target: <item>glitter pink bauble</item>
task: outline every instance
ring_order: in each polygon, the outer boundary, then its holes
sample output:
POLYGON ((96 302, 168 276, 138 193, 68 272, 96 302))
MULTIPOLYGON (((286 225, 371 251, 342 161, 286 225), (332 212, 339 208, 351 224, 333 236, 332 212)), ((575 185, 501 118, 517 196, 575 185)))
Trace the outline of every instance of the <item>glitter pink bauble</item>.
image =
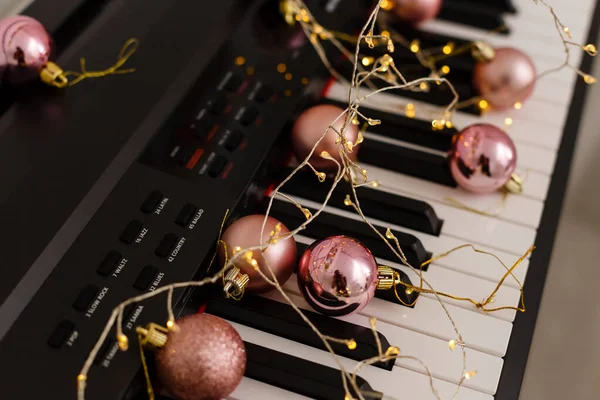
POLYGON ((480 96, 486 100, 494 110, 503 110, 512 107, 518 102, 523 103, 531 94, 533 90, 536 77, 536 70, 533 61, 525 53, 513 48, 499 48, 495 50, 495 55, 494 59, 488 62, 478 62, 474 68, 473 77, 473 83, 480 96))
POLYGON ((0 37, 2 41, 0 51, 0 78, 1 82, 7 82, 13 84, 20 84, 35 80, 50 59, 52 51, 52 41, 50 36, 41 23, 32 18, 24 16, 14 16, 0 20, 0 37))
POLYGON ((450 155, 450 167, 453 177, 460 186, 467 190, 477 193, 490 193, 504 186, 508 181, 515 170, 517 158, 516 148, 511 138, 502 130, 490 124, 475 124, 469 126, 455 135, 450 155))
POLYGON ((396 0, 396 3, 393 12, 404 21, 410 23, 408 24, 416 25, 435 18, 438 15, 444 0, 396 0))
POLYGON ((368 248, 355 239, 345 236, 332 236, 313 243, 305 252, 299 262, 297 274, 299 287, 305 299, 315 310, 326 315, 337 316, 355 313, 365 307, 374 295, 378 282, 378 267, 375 259, 368 248))
POLYGON ((244 374, 246 365, 246 352, 244 344, 239 334, 231 325, 221 318, 206 314, 194 314, 176 321, 180 331, 169 333, 166 345, 156 352, 156 369, 158 377, 171 394, 180 400, 215 400, 227 397, 239 384, 244 374))

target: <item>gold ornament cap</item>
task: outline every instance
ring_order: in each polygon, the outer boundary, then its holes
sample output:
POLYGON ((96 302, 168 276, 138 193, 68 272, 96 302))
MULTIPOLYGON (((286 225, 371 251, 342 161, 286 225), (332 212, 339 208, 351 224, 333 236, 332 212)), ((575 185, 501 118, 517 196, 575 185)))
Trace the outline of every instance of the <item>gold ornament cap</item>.
POLYGON ((488 62, 492 61, 495 57, 495 50, 489 43, 479 40, 475 40, 472 45, 471 53, 475 60, 479 62, 488 62))
POLYGON ((394 287, 394 285, 398 283, 397 273, 391 267, 382 265, 378 266, 378 267, 378 279, 377 290, 389 290, 394 287))
POLYGON ((137 327, 136 331, 140 336, 140 341, 143 346, 148 347, 160 348, 164 347, 167 341, 168 337, 168 329, 159 325, 154 323, 150 323, 145 327, 137 327))
POLYGON ((519 194, 523 192, 524 188, 524 182, 522 178, 518 175, 514 173, 511 176, 511 177, 504 187, 508 192, 515 194, 519 194))
POLYGON ((48 62, 45 66, 40 73, 41 80, 46 84, 60 88, 64 87, 68 84, 68 80, 64 73, 64 70, 59 66, 53 62, 48 62))
POLYGON ((224 291, 227 297, 238 297, 242 295, 250 280, 248 275, 242 272, 238 267, 234 266, 227 273, 224 277, 224 291))

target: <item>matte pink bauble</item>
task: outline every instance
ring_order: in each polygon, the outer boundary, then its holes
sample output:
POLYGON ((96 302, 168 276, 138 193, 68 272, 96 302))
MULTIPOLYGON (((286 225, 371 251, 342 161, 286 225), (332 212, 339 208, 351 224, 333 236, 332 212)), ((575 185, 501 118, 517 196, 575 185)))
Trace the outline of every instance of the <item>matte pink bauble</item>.
POLYGON ((357 240, 346 236, 333 236, 315 242, 309 246, 299 261, 297 275, 299 288, 307 302, 318 312, 332 316, 338 316, 350 314, 357 312, 364 308, 374 295, 378 282, 378 267, 375 259, 370 250, 357 240))
POLYGON ((530 96, 533 90, 536 78, 536 70, 533 61, 525 53, 513 48, 500 48, 495 50, 495 56, 490 62, 479 62, 475 65, 473 78, 474 80, 474 86, 479 93, 490 105, 494 110, 502 110, 512 107, 517 102, 522 103, 530 96))
POLYGON ((244 374, 246 366, 246 352, 244 344, 238 332, 228 323, 222 319, 208 314, 195 314, 183 318, 177 321, 178 331, 169 333, 165 345, 156 352, 156 371, 159 378, 168 391, 180 400, 215 400, 224 398, 231 394, 239 384, 244 374))
POLYGON ((453 177, 460 186, 472 192, 479 193, 490 193, 504 186, 511 178, 516 166, 517 156, 516 148, 511 138, 502 130, 490 124, 473 124, 455 135, 450 155, 450 167, 453 177))
POLYGON ((396 15, 404 21, 414 25, 433 19, 437 16, 443 4, 443 0, 396 0, 396 4, 393 10, 396 15))
MULTIPOLYGON (((339 137, 336 131, 340 131, 345 123, 345 114, 340 117, 344 110, 333 105, 319 105, 308 109, 301 114, 296 121, 293 127, 291 139, 293 148, 298 160, 303 161, 308 156, 315 145, 331 124, 336 121, 333 125, 334 130, 330 129, 325 137, 316 148, 310 159, 311 165, 317 169, 322 170, 333 170, 337 168, 336 164, 333 161, 325 159, 320 156, 321 152, 326 151, 341 164, 337 141, 339 137)), ((357 126, 350 123, 345 132, 346 140, 355 143, 358 137, 359 130, 357 126)), ((351 160, 355 161, 359 148, 357 145, 348 155, 351 160)))
MULTIPOLYGON (((275 274, 278 282, 282 285, 289 279, 295 269, 297 257, 297 249, 295 239, 292 237, 285 240, 280 240, 268 247, 264 252, 254 251, 253 258, 257 260, 260 269, 269 279, 273 278, 267 267, 267 263, 275 274)), ((228 258, 232 258, 234 247, 244 249, 260 245, 260 234, 265 215, 256 214, 244 217, 234 222, 222 235, 222 239, 227 245, 228 258)), ((246 290, 254 292, 264 292, 274 289, 259 274, 247 261, 241 259, 234 264, 242 271, 250 277, 246 290)), ((263 243, 267 243, 270 238, 271 231, 275 231, 278 224, 280 224, 279 236, 289 233, 289 229, 275 218, 268 217, 263 234, 263 243)), ((222 246, 220 246, 219 257, 223 266, 225 261, 225 253, 222 246)))
POLYGON ((2 41, 0 51, 0 81, 15 84, 20 84, 32 81, 39 77, 40 73, 50 59, 52 51, 52 41, 50 36, 41 23, 32 18, 24 16, 14 16, 0 20, 0 37, 2 41))

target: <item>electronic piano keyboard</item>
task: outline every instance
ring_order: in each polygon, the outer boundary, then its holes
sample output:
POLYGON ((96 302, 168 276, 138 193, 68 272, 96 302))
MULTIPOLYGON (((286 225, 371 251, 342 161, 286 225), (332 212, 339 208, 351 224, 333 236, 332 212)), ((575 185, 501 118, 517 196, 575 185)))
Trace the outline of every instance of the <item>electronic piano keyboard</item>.
MULTIPOLYGON (((222 220, 229 209, 228 224, 244 215, 263 211, 272 187, 290 172, 288 139, 292 123, 302 111, 313 104, 344 104, 349 86, 332 80, 300 30, 285 25, 276 0, 169 1, 123 0, 36 0, 21 12, 39 19, 54 37, 58 64, 74 69, 83 55, 89 67, 107 65, 127 38, 138 37, 141 47, 129 62, 137 72, 85 82, 61 91, 38 86, 0 89, 0 205, 2 276, 0 283, 0 378, 2 397, 76 399, 76 377, 115 305, 127 298, 171 283, 205 277, 222 220), (285 64, 289 78, 277 71, 278 64, 285 64)), ((383 122, 367 129, 358 161, 381 186, 359 188, 364 210, 377 229, 392 228, 413 266, 463 243, 472 243, 511 264, 534 242, 538 249, 514 273, 525 285, 527 312, 507 310, 485 315, 469 303, 442 298, 464 337, 469 369, 477 369, 477 376, 463 383, 460 400, 510 400, 518 398, 557 226, 587 86, 572 70, 567 69, 538 81, 531 99, 510 116, 514 124, 506 128, 519 150, 518 170, 527 176, 523 195, 507 197, 504 211, 497 216, 480 215, 448 203, 449 197, 482 211, 498 205, 502 194, 473 196, 457 188, 444 163, 453 128, 432 134, 428 120, 403 116, 408 103, 425 110, 448 102, 447 91, 383 93, 362 103, 362 112, 383 122)), ((245 377, 230 398, 235 400, 308 399, 338 400, 344 398, 338 366, 316 337, 277 293, 246 297, 236 303, 217 296, 213 287, 176 292, 176 313, 181 316, 203 309, 232 323, 246 344, 248 359, 245 377)), ((283 288, 323 333, 357 340, 357 351, 334 345, 347 369, 375 353, 369 318, 376 317, 379 340, 421 360, 429 367, 442 400, 451 398, 461 377, 461 353, 447 350, 455 334, 438 301, 431 295, 402 294, 410 308, 383 294, 357 314, 332 319, 314 312, 302 298, 293 276, 283 288)), ((439 17, 416 29, 395 26, 409 38, 418 38, 424 47, 482 39, 496 46, 515 46, 530 55, 539 71, 561 64, 564 53, 548 11, 529 0, 446 0, 439 17)), ((147 398, 137 345, 120 353, 113 334, 103 345, 88 375, 87 400, 131 400, 147 398)), ((482 299, 491 292, 505 270, 480 255, 463 250, 428 265, 423 274, 436 290, 482 299)), ((398 263, 356 214, 342 204, 346 192, 342 185, 319 218, 296 238, 300 253, 315 240, 334 234, 348 234, 367 244, 379 260, 416 282, 414 273, 398 263)), ((363 368, 357 383, 376 398, 433 399, 423 366, 410 360, 400 359, 363 368)), ((369 0, 307 0, 315 17, 328 28, 356 33, 368 18, 369 0)), ((552 0, 562 21, 571 28, 576 43, 595 42, 599 11, 594 0, 552 0)), ((159 296, 125 310, 125 331, 134 341, 134 326, 166 320, 165 298, 159 296)), ((300 173, 282 191, 310 210, 318 207, 324 192, 312 173, 300 173)), ((473 67, 467 56, 448 60, 450 76, 463 97, 473 95, 467 76, 473 67)), ((483 113, 475 106, 455 113, 456 129, 482 120, 503 127, 506 114, 483 113)), ((292 228, 302 223, 302 216, 289 201, 277 197, 270 214, 292 228)), ((507 280, 495 297, 498 304, 518 306, 520 291, 515 281, 507 280)), ((592 60, 574 49, 571 61, 589 73, 592 60)), ((13 2, 1 11, 18 10, 19 3, 13 2)), ((349 64, 337 61, 341 72, 347 74, 349 64)))

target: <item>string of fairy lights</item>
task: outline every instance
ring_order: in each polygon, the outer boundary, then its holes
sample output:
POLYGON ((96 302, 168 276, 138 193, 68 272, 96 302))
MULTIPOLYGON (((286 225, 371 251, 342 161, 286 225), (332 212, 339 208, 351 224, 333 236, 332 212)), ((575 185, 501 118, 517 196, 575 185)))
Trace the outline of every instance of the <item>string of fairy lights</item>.
MULTIPOLYGON (((449 351, 461 350, 462 356, 460 376, 453 398, 457 396, 464 381, 475 377, 477 369, 467 370, 467 356, 464 341, 459 328, 442 299, 447 297, 470 302, 483 311, 491 312, 508 308, 524 312, 523 286, 512 273, 531 252, 531 247, 510 268, 493 254, 482 251, 469 244, 453 249, 426 262, 430 263, 455 251, 467 249, 486 254, 496 259, 507 270, 493 292, 485 299, 481 301, 436 291, 423 275, 423 265, 413 266, 408 262, 397 239, 389 228, 384 234, 377 230, 363 213, 356 188, 365 185, 377 186, 385 183, 368 180, 368 172, 348 156, 364 139, 361 134, 355 142, 348 140, 345 133, 351 124, 358 125, 363 121, 368 125, 378 125, 382 121, 365 116, 359 109, 361 102, 380 93, 398 90, 426 90, 429 84, 447 84, 455 98, 445 107, 441 107, 436 118, 431 121, 433 130, 452 126, 452 114, 460 107, 459 98, 450 81, 444 77, 449 71, 443 66, 438 70, 435 62, 440 60, 441 55, 449 57, 459 52, 476 50, 484 54, 487 48, 483 42, 475 42, 468 48, 456 48, 449 43, 437 52, 421 48, 418 42, 408 40, 387 29, 378 33, 380 9, 388 10, 394 3, 390 0, 381 0, 374 8, 355 41, 354 52, 349 51, 343 44, 349 37, 328 30, 318 23, 302 0, 285 0, 281 2, 281 12, 288 23, 299 23, 322 61, 334 77, 345 80, 333 67, 321 41, 330 42, 353 63, 353 71, 348 93, 348 106, 321 136, 305 159, 273 190, 261 229, 262 238, 274 199, 281 195, 292 202, 305 217, 305 222, 284 235, 277 229, 270 232, 269 239, 246 249, 234 248, 232 255, 218 272, 199 281, 174 283, 124 301, 114 308, 108 321, 77 377, 78 400, 84 400, 88 374, 98 351, 116 324, 116 337, 121 350, 127 351, 130 339, 123 333, 123 312, 128 305, 166 293, 168 318, 166 325, 167 330, 174 332, 178 329, 173 310, 173 294, 176 289, 202 286, 218 282, 238 261, 245 261, 254 267, 259 276, 275 289, 321 340, 339 368, 347 400, 365 399, 368 394, 361 391, 357 383, 358 372, 365 366, 397 359, 413 360, 423 367, 428 378, 431 392, 436 399, 440 399, 431 370, 418 358, 404 353, 398 345, 383 349, 378 337, 375 318, 370 318, 369 322, 378 350, 377 356, 359 362, 353 370, 347 370, 333 349, 330 343, 343 343, 352 351, 358 345, 353 338, 338 338, 322 334, 293 301, 277 280, 274 272, 266 259, 267 275, 260 270, 254 252, 263 252, 271 245, 284 240, 291 240, 324 211, 337 185, 344 179, 352 183, 351 190, 344 203, 353 208, 365 223, 380 237, 399 260, 419 276, 419 285, 401 285, 404 290, 433 294, 454 329, 455 338, 448 341, 449 351), (334 162, 338 168, 320 208, 312 212, 280 191, 294 175, 305 167, 312 169, 319 181, 325 181, 325 174, 311 165, 309 161, 330 130, 334 130, 338 137, 339 162, 327 152, 320 152, 320 157, 334 162), (431 69, 429 76, 407 81, 392 57, 396 43, 409 48, 423 65, 431 69), (486 308, 494 299, 494 295, 508 277, 517 282, 521 292, 521 303, 519 307, 498 306, 494 308, 486 308), (361 46, 366 44, 370 48, 383 44, 387 51, 383 56, 371 59, 361 58, 361 46), (375 78, 385 82, 387 86, 376 88, 368 83, 375 78), (359 90, 364 84, 373 90, 362 96, 359 90), (342 128, 336 131, 333 127, 338 120, 344 122, 342 128)), ((571 68, 590 85, 595 79, 570 65, 570 47, 578 46, 592 56, 597 52, 594 44, 581 45, 570 42, 570 29, 562 24, 551 6, 544 0, 532 0, 548 8, 553 17, 565 49, 565 61, 560 67, 541 73, 537 79, 564 68, 571 68)), ((405 115, 414 117, 415 108, 407 106, 405 115)), ((223 241, 218 240, 218 246, 227 246, 223 241)), ((519 109, 521 104, 514 104, 514 109, 519 109)))

